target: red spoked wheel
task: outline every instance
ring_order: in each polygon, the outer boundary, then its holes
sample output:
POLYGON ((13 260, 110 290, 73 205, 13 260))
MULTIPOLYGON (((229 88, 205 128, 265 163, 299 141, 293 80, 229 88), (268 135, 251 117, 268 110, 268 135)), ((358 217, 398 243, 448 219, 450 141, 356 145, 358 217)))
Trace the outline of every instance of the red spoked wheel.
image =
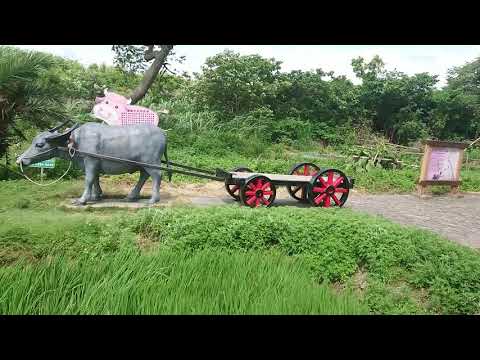
MULTIPOLYGON (((318 173, 321 169, 316 165, 312 163, 301 163, 294 165, 290 172, 290 175, 313 176, 318 173)), ((290 196, 297 200, 301 202, 307 202, 307 185, 295 185, 293 186, 287 186, 287 191, 289 192, 290 196)))
MULTIPOLYGON (((240 199, 240 187, 242 187, 238 184, 229 184, 225 183, 225 187, 227 191, 228 194, 233 197, 235 201, 239 201, 240 199)), ((249 169, 245 167, 237 167, 232 170, 232 172, 245 172, 250 173, 253 172, 249 169)))
POLYGON ((348 198, 350 186, 348 179, 344 173, 335 169, 328 169, 321 172, 311 179, 308 189, 308 201, 314 206, 319 206, 326 207, 337 206, 342 207, 348 198))
POLYGON ((270 207, 273 203, 275 199, 276 195, 276 188, 270 179, 264 176, 258 175, 254 175, 246 180, 245 184, 241 187, 240 192, 240 196, 241 200, 245 205, 253 208, 256 207, 270 207))

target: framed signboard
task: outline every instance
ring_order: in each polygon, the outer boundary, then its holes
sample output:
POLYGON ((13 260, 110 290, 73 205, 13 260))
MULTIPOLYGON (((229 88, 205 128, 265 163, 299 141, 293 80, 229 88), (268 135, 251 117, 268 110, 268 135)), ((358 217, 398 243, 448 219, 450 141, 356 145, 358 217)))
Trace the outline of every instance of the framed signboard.
POLYGON ((423 195, 427 186, 436 185, 450 185, 452 193, 456 193, 461 182, 460 176, 460 172, 463 160, 464 150, 470 145, 463 143, 428 140, 423 142, 425 146, 422 162, 418 190, 420 195, 423 195))

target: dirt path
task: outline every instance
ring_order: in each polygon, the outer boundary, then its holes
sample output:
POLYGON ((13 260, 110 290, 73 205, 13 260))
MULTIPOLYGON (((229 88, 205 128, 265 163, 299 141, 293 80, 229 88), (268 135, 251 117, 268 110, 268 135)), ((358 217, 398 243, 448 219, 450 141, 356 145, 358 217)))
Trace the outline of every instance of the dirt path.
MULTIPOLYGON (((411 225, 430 230, 458 243, 480 249, 480 195, 474 194, 466 194, 459 198, 446 196, 436 196, 431 198, 421 199, 414 195, 380 194, 376 195, 364 194, 352 191, 345 207, 375 215, 379 215, 398 223, 406 225, 411 225)), ((233 200, 226 192, 223 183, 211 182, 204 184, 175 184, 163 182, 161 192, 161 200, 157 207, 187 204, 198 206, 206 206, 231 204, 233 200)), ((95 208, 100 207, 126 207, 137 208, 145 206, 149 196, 151 185, 147 183, 142 193, 143 199, 137 203, 128 203, 121 200, 128 192, 133 184, 116 185, 102 185, 104 190, 108 197, 104 200, 91 206, 95 208)), ((289 196, 284 187, 277 189, 277 198, 274 206, 309 206, 300 204, 289 196)))

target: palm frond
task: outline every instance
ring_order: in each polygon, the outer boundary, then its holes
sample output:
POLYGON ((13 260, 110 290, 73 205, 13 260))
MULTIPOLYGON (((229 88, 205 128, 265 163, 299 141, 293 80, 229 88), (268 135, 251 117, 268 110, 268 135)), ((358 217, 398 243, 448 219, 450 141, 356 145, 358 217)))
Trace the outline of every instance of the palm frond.
POLYGON ((0 143, 0 157, 8 145, 7 137, 17 120, 21 119, 38 128, 43 128, 65 117, 65 110, 61 92, 58 87, 50 86, 46 79, 51 79, 51 71, 57 60, 52 55, 31 51, 25 51, 10 47, 0 46, 0 111, 3 142, 0 143))
POLYGON ((43 70, 45 70, 54 65, 54 61, 50 55, 31 51, 29 52, 19 51, 6 47, 0 47, 0 91, 3 93, 9 93, 11 94, 21 89, 26 84, 37 79, 43 70))

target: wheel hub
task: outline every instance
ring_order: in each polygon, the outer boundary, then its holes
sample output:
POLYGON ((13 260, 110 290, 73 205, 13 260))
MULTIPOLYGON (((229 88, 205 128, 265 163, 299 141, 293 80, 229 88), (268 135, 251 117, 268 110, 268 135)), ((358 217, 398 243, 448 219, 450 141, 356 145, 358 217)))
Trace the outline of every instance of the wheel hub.
POLYGON ((263 196, 263 191, 261 190, 257 190, 255 194, 256 197, 258 198, 262 198, 263 196))
POLYGON ((331 186, 328 186, 327 190, 326 188, 326 193, 330 195, 335 193, 335 187, 331 186))

